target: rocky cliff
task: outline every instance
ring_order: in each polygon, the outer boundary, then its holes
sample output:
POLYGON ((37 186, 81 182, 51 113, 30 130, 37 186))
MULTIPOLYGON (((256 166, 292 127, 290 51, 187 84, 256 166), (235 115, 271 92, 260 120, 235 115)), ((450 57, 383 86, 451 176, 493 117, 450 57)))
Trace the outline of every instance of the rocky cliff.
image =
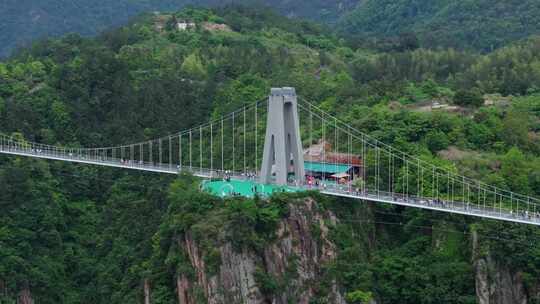
MULTIPOLYGON (((177 281, 178 297, 179 303, 186 304, 197 303, 197 291, 201 289, 207 303, 273 303, 277 304, 294 303, 308 303, 316 296, 322 296, 315 290, 323 274, 324 265, 336 258, 335 246, 328 236, 330 227, 336 223, 337 219, 330 211, 320 211, 315 200, 305 199, 301 202, 288 205, 289 213, 279 224, 275 240, 259 252, 246 248, 237 249, 228 241, 218 247, 221 264, 218 271, 213 274, 209 273, 204 256, 209 253, 200 250, 199 246, 188 232, 180 241, 180 246, 187 254, 195 275, 191 279, 189 273, 179 273, 177 281)), ((335 282, 331 282, 329 292, 323 296, 328 303, 346 303, 335 282)))
POLYGON ((479 244, 477 232, 473 232, 472 236, 473 256, 473 260, 475 272, 476 292, 478 304, 529 304, 526 292, 522 272, 511 268, 498 261, 493 259, 488 250, 482 250, 481 245, 479 244))

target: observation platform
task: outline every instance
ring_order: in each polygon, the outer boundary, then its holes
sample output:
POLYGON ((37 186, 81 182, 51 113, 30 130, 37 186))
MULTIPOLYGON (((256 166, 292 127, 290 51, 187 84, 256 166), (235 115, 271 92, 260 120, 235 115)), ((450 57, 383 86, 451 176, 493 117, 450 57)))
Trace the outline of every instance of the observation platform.
POLYGON ((202 190, 222 198, 235 196, 252 198, 257 195, 263 197, 268 197, 275 193, 291 193, 300 191, 300 189, 296 189, 288 186, 280 186, 268 184, 267 185, 261 184, 253 180, 242 180, 232 179, 228 181, 222 180, 204 180, 201 185, 202 190))

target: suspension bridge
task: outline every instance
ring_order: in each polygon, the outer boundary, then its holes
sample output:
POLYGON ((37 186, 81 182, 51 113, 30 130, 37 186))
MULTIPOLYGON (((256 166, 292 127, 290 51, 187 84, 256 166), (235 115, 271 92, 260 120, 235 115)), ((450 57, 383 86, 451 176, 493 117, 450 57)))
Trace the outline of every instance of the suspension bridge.
POLYGON ((0 153, 4 154, 136 170, 170 174, 189 173, 205 179, 209 190, 220 196, 234 195, 269 195, 276 191, 295 191, 314 190, 326 195, 406 206, 485 218, 540 226, 540 201, 536 198, 516 193, 463 176, 451 169, 440 167, 388 145, 358 130, 326 112, 313 103, 297 96, 294 88, 278 88, 272 90, 268 99, 246 104, 237 110, 201 125, 156 139, 118 146, 89 148, 54 146, 32 142, 6 135, 0 135, 0 153), (243 183, 249 184, 249 191, 243 193, 235 188, 243 183), (218 190, 212 188, 212 183, 216 183, 218 190))

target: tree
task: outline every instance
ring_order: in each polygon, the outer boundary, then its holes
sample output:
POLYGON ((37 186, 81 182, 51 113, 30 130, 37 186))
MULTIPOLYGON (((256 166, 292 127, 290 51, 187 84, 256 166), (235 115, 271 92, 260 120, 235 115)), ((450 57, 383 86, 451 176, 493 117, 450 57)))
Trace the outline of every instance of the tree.
POLYGON ((370 292, 366 292, 359 290, 355 290, 357 291, 351 292, 346 294, 346 299, 349 303, 354 304, 370 304, 373 299, 373 294, 370 292))
POLYGON ((534 168, 531 170, 530 179, 530 184, 532 189, 535 193, 536 195, 540 195, 540 160, 538 160, 530 167, 534 168))
POLYGON ((454 97, 454 102, 459 105, 463 106, 467 106, 478 107, 482 105, 484 101, 483 97, 480 92, 476 89, 473 89, 469 90, 461 90, 457 91, 454 97))
POLYGON ((425 136, 426 143, 431 152, 435 153, 448 147, 449 143, 448 136, 444 133, 440 131, 431 131, 425 136))
POLYGON ((491 142, 492 139, 494 138, 492 130, 490 128, 483 124, 471 123, 467 129, 468 137, 469 141, 477 147, 481 148, 485 145, 491 142))
POLYGON ((3 98, 1 96, 0 99, 0 116, 1 118, 4 111, 5 107, 5 102, 3 98))
POLYGON ((523 112, 519 111, 509 111, 505 116, 503 120, 502 140, 509 146, 517 146, 522 147, 527 143, 528 137, 528 123, 529 119, 527 114, 523 112))
POLYGON ((530 191, 528 177, 529 170, 529 166, 527 161, 524 155, 520 149, 516 147, 512 147, 505 155, 502 160, 501 168, 501 172, 503 176, 506 180, 512 191, 515 191, 519 193, 527 193, 530 191))
POLYGON ((63 303, 66 292, 67 281, 62 240, 60 229, 64 222, 62 210, 62 206, 65 201, 64 197, 56 190, 55 181, 50 174, 45 162, 37 161, 22 161, 17 158, 5 163, 0 169, 0 183, 2 187, 0 194, 0 207, 2 211, 0 215, 0 279, 5 279, 8 292, 15 294, 22 293, 31 298, 39 298, 42 303, 63 303))
POLYGON ((54 126, 59 130, 61 130, 67 128, 69 124, 70 120, 70 116, 67 109, 65 104, 59 101, 56 100, 52 102, 51 109, 53 120, 54 126))
POLYGON ((185 59, 181 67, 182 71, 189 75, 188 76, 188 77, 192 77, 194 79, 202 79, 206 77, 207 73, 198 54, 194 53, 193 53, 188 56, 185 59))
POLYGON ((418 38, 414 32, 407 32, 399 35, 399 44, 398 49, 401 51, 409 51, 419 49, 420 45, 418 38))

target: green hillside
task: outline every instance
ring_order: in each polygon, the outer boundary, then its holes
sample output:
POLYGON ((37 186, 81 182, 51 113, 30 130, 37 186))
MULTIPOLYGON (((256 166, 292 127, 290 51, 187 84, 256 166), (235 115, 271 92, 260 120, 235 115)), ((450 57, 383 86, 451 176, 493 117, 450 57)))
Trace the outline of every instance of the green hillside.
POLYGON ((530 0, 525 1, 507 0, 473 0, 459 1, 437 0, 403 0, 397 1, 381 0, 367 0, 361 2, 355 10, 341 21, 340 29, 345 32, 363 37, 368 37, 379 39, 395 37, 405 33, 416 33, 423 46, 435 48, 440 47, 452 47, 462 49, 471 49, 485 51, 490 51, 505 45, 510 42, 526 38, 531 35, 540 33, 540 7, 536 1, 530 0))
MULTIPOLYGON (((355 44, 332 34, 317 24, 283 17, 266 10, 230 9, 186 9, 173 14, 145 15, 128 26, 106 32, 92 39, 73 34, 31 45, 0 64, 0 132, 45 144, 92 147, 143 141, 185 129, 267 96, 271 87, 294 86, 301 95, 360 130, 407 153, 505 189, 540 197, 540 37, 512 44, 485 55, 467 51, 415 49, 384 53, 350 46, 355 44), (435 101, 455 107, 454 111, 423 109, 435 101), (177 20, 195 21, 199 26, 186 30, 177 30, 177 20), (224 24, 211 30, 204 29, 203 22, 224 24), (492 106, 484 106, 484 98, 497 100, 492 106)), ((237 198, 223 200, 198 191, 199 181, 189 176, 173 177, 1 155, 0 160, 0 303, 15 303, 24 295, 31 295, 39 303, 143 303, 145 290, 151 288, 151 303, 176 303, 186 295, 178 290, 190 289, 190 303, 208 303, 208 287, 223 267, 250 260, 261 302, 280 304, 282 292, 295 304, 302 289, 293 284, 304 269, 317 269, 303 287, 310 289, 309 303, 340 303, 327 300, 337 289, 351 303, 362 303, 374 298, 379 303, 429 304, 450 303, 468 304, 476 302, 476 278, 484 274, 477 266, 483 262, 491 277, 517 278, 509 285, 486 280, 490 290, 496 290, 518 303, 514 291, 531 303, 540 301, 536 291, 540 289, 540 231, 534 227, 342 199, 329 199, 310 192, 274 197, 270 201, 237 198), (309 247, 303 258, 292 255, 278 277, 263 263, 282 264, 278 257, 293 246, 309 247), (300 239, 289 240, 281 225, 289 224, 291 233, 305 232, 300 239), (328 262, 317 259, 324 250, 333 258, 328 262), (309 196, 316 202, 302 209, 309 196), (309 268, 297 266, 307 260, 309 268), (274 246, 283 239, 283 249, 274 246), (195 263, 193 251, 201 254, 195 263)), ((220 285, 212 290, 241 290, 220 285)))
POLYGON ((82 35, 94 35, 110 27, 123 25, 127 23, 129 19, 143 12, 148 13, 155 11, 173 11, 187 5, 205 6, 244 5, 258 7, 269 6, 287 16, 294 16, 305 17, 332 23, 336 21, 340 15, 353 8, 358 0, 320 1, 310 1, 309 6, 302 1, 272 0, 247 0, 233 1, 203 0, 199 1, 191 0, 77 0, 70 1, 54 0, 41 1, 37 0, 21 1, 11 0, 4 0, 0 5, 0 57, 8 55, 14 48, 24 46, 38 39, 50 37, 56 37, 68 33, 78 33, 82 35))
POLYGON ((173 11, 187 5, 206 6, 246 5, 252 7, 269 7, 285 16, 307 18, 335 26, 342 33, 356 36, 362 40, 364 45, 374 45, 381 49, 392 49, 401 39, 405 39, 415 33, 424 47, 432 48, 449 47, 485 51, 490 51, 515 41, 540 33, 539 8, 535 1, 471 0, 466 1, 428 0, 413 1, 409 0, 394 1, 356 0, 310 1, 308 6, 304 1, 274 0, 244 0, 232 1, 204 0, 200 1, 188 0, 140 0, 52 1, 23 1, 7 0, 0 4, 0 51, 0 57, 7 56, 14 48, 28 45, 32 41, 46 37, 55 37, 68 33, 77 33, 84 36, 93 35, 111 27, 123 25, 136 15, 156 11, 173 11))

